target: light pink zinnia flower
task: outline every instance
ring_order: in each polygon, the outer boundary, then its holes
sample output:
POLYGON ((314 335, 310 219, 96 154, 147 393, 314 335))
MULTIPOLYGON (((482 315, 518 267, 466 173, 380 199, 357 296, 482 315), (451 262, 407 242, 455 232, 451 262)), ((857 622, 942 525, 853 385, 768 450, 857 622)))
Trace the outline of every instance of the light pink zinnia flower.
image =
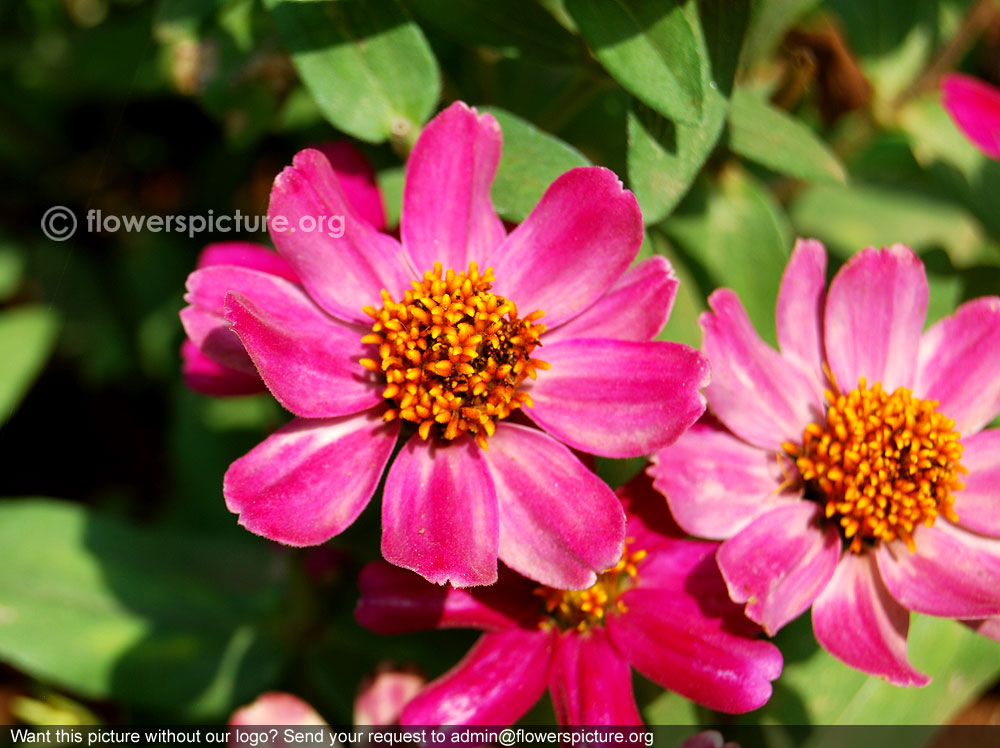
POLYGON ((977 148, 992 159, 1000 159, 1000 90, 981 80, 962 74, 953 73, 945 76, 942 80, 943 105, 956 124, 977 148))
POLYGON ((570 591, 542 587, 505 569, 497 585, 467 591, 433 586, 413 574, 377 561, 364 568, 360 581, 362 593, 355 616, 361 624, 377 633, 392 634, 432 628, 476 628, 486 631, 462 661, 411 700, 402 712, 402 724, 510 724, 523 716, 548 688, 561 724, 641 724, 632 690, 631 667, 658 683, 712 709, 741 713, 762 706, 771 695, 771 681, 779 676, 783 659, 774 644, 752 638, 761 630, 745 618, 739 606, 731 602, 714 561, 715 543, 685 539, 670 519, 662 498, 653 492, 648 479, 642 476, 619 491, 628 517, 628 544, 618 564, 604 572, 590 589, 570 591))
MULTIPOLYGON (((181 346, 182 370, 185 382, 193 390, 210 396, 237 396, 267 391, 265 385, 239 340, 229 332, 220 304, 215 307, 191 306, 182 311, 181 317, 189 336, 181 346)), ((383 230, 386 225, 385 213, 374 172, 362 153, 346 140, 317 147, 330 163, 348 203, 376 229, 383 230)), ((208 245, 198 258, 196 269, 217 265, 227 265, 261 271, 296 283, 300 280, 290 264, 269 248, 253 243, 235 241, 208 245)))
POLYGON ((353 721, 354 726, 386 726, 398 724, 403 708, 426 685, 426 679, 418 672, 412 669, 394 667, 390 664, 384 663, 378 666, 374 674, 364 679, 354 702, 353 721))
POLYGON ((642 242, 642 220, 636 200, 607 168, 576 168, 554 181, 528 218, 508 235, 492 206, 488 192, 500 157, 501 133, 496 121, 457 102, 426 125, 407 164, 400 242, 376 230, 349 202, 326 157, 314 150, 301 151, 275 181, 269 209, 275 245, 302 283, 235 266, 205 267, 189 276, 187 301, 201 313, 224 317, 227 324, 200 338, 236 334, 269 389, 297 418, 232 465, 223 480, 227 505, 252 532, 292 545, 319 544, 350 526, 374 493, 401 433, 406 441, 386 476, 382 510, 382 553, 389 562, 417 571, 431 581, 461 586, 489 584, 497 580, 497 560, 544 583, 565 588, 585 588, 621 556, 625 519, 614 495, 569 449, 614 457, 640 456, 672 442, 703 413, 707 366, 703 355, 684 345, 651 341, 667 319, 677 283, 666 260, 654 257, 628 269, 642 242), (344 235, 291 230, 307 221, 344 215, 344 235), (502 419, 520 409, 537 427, 502 419), (279 216, 290 229, 273 230, 279 216))
POLYGON ((292 694, 281 692, 266 692, 257 697, 252 703, 239 708, 233 713, 229 721, 229 725, 240 726, 288 725, 311 726, 324 726, 328 724, 307 702, 292 694))
MULTIPOLYGON (((736 294, 727 289, 716 291, 702 320, 704 346, 715 374, 706 395, 717 422, 705 419, 669 448, 658 453, 650 470, 680 526, 696 536, 724 540, 716 557, 733 600, 746 603, 746 614, 772 634, 811 606, 814 632, 821 645, 847 664, 898 685, 925 685, 929 679, 910 665, 905 654, 910 611, 971 621, 1000 615, 1000 431, 981 431, 1000 410, 1000 298, 972 300, 921 334, 929 293, 923 265, 908 247, 863 250, 846 263, 825 291, 826 252, 820 242, 799 240, 786 269, 777 303, 778 353, 757 337, 736 294)), ((996 632, 996 620, 974 623, 983 633, 996 632)))

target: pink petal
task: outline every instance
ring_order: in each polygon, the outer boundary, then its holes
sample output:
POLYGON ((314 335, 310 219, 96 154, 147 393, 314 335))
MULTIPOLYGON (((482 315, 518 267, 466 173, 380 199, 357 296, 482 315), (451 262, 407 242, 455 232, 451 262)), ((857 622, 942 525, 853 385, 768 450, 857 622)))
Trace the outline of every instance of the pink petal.
POLYGON ((223 490, 229 510, 240 515, 239 523, 256 534, 293 546, 317 545, 338 534, 351 525, 370 500, 393 450, 399 430, 399 424, 384 424, 376 414, 370 412, 334 419, 315 420, 295 419, 231 465, 224 478, 223 490))
POLYGON ((940 401, 939 411, 956 421, 956 429, 964 435, 978 432, 1000 412, 1000 297, 984 297, 963 304, 952 316, 942 319, 926 332, 920 342, 918 370, 914 390, 918 397, 940 401))
POLYGON ((620 341, 607 339, 574 339, 543 346, 543 358, 551 364, 551 370, 539 372, 538 380, 526 387, 535 404, 524 413, 551 434, 570 446, 585 452, 612 457, 632 457, 644 455, 673 442, 704 413, 705 401, 699 390, 709 381, 708 365, 704 357, 692 348, 677 343, 620 341))
POLYGON ((181 344, 182 371, 185 383, 190 388, 202 394, 214 396, 235 396, 253 394, 266 391, 266 388, 257 373, 251 374, 222 365, 202 353, 192 341, 186 340, 181 344))
POLYGON ((623 274, 637 254, 643 238, 642 217, 634 195, 626 190, 613 172, 601 167, 578 167, 567 172, 553 182, 532 212, 489 257, 488 264, 494 268, 496 292, 513 301, 524 314, 540 309, 544 311, 546 324, 553 327, 569 320, 591 305, 623 274))
POLYGON ((826 295, 826 279, 827 257, 824 246, 819 241, 798 239, 784 273, 779 292, 776 311, 777 323, 777 338, 782 354, 787 358, 796 362, 803 371, 811 375, 817 386, 818 396, 822 397, 825 379, 822 373, 824 358, 823 317, 826 295))
POLYGON ((745 712, 763 705, 771 695, 771 681, 779 676, 782 665, 781 654, 774 645, 731 633, 728 623, 724 619, 705 616, 695 599, 689 596, 668 594, 639 586, 624 593, 621 598, 627 612, 610 616, 607 623, 610 636, 615 648, 641 673, 662 686, 715 710, 731 713, 745 712))
POLYGON ((964 489, 956 493, 954 508, 958 516, 958 524, 967 530, 994 537, 1000 537, 1000 430, 990 429, 962 439, 964 450, 962 464, 968 471, 964 489))
POLYGON ((377 560, 365 566, 359 578, 361 594, 355 613, 358 622, 371 631, 382 634, 395 634, 437 628, 476 628, 486 630, 497 630, 507 628, 537 613, 540 599, 533 594, 536 584, 508 570, 501 569, 498 584, 466 589, 431 584, 415 573, 377 560))
POLYGON ((367 676, 362 682, 354 702, 353 726, 386 726, 398 724, 403 708, 426 684, 425 678, 418 673, 406 669, 380 665, 373 676, 367 676))
POLYGON ((597 574, 618 562, 622 553, 625 523, 621 504, 609 487, 579 461, 569 449, 537 429, 501 422, 489 442, 489 448, 483 455, 493 478, 499 505, 499 557, 510 568, 547 586, 562 589, 582 589, 594 584, 597 574))
POLYGON ((401 234, 404 246, 419 273, 431 269, 436 261, 440 261, 445 269, 465 270, 472 259, 485 269, 485 260, 506 236, 505 228, 491 205, 490 188, 499 163, 502 141, 500 126, 490 114, 477 116, 477 112, 462 102, 455 102, 427 124, 414 147, 407 164, 401 222, 401 234))
POLYGON ((899 244, 880 250, 868 248, 854 255, 839 271, 830 286, 825 315, 825 342, 828 361, 840 390, 846 393, 858 387, 860 378, 865 377, 869 386, 879 381, 889 393, 901 386, 912 388, 916 369, 919 343, 928 301, 928 287, 923 265, 910 248, 899 244))
POLYGON ((952 73, 945 76, 942 80, 943 105, 957 125, 979 150, 991 158, 1000 160, 1000 91, 985 82, 964 74, 952 73))
POLYGON ((640 473, 625 485, 617 489, 616 493, 622 503, 626 513, 626 535, 632 548, 650 550, 675 538, 685 537, 686 533, 677 525, 670 513, 663 495, 654 490, 651 478, 645 473, 640 473))
POLYGON ((265 246, 247 242, 222 242, 206 246, 198 257, 196 269, 219 265, 231 265, 272 274, 298 284, 298 278, 288 263, 273 250, 265 246))
MULTIPOLYGON (((282 405, 297 415, 309 418, 332 417, 354 413, 374 407, 382 401, 375 375, 363 368, 358 361, 367 351, 360 342, 365 330, 336 321, 324 313, 297 287, 271 276, 258 274, 261 281, 246 294, 231 293, 226 296, 226 316, 267 386, 282 405)), ((215 267, 197 273, 212 273, 215 267)))
POLYGON ((738 534, 720 546, 717 559, 734 602, 746 602, 746 616, 760 624, 772 636, 787 623, 806 611, 831 579, 841 556, 842 543, 835 526, 824 521, 821 508, 811 502, 802 502, 780 507, 757 518, 738 534))
POLYGON ((383 231, 386 226, 386 219, 382 196, 377 184, 375 173, 367 159, 361 151, 349 141, 343 140, 320 145, 317 149, 327 158, 347 201, 358 215, 378 231, 383 231))
POLYGON ((416 276, 398 242, 393 238, 378 232, 352 208, 329 163, 319 151, 307 149, 296 154, 292 165, 279 174, 272 189, 269 208, 269 226, 273 240, 279 252, 294 269, 312 298, 326 311, 344 320, 369 323, 371 319, 361 310, 364 305, 381 306, 380 290, 387 289, 396 299, 416 276), (328 224, 339 217, 344 219, 332 227, 328 224), (337 238, 340 227, 344 232, 337 238))
POLYGON ((549 678, 549 688, 558 723, 562 725, 641 725, 642 720, 634 699, 630 665, 614 650, 603 627, 595 626, 583 633, 571 629, 558 637, 549 678))
POLYGON ((728 743, 724 744, 724 738, 720 732, 713 730, 705 730, 694 735, 684 741, 678 748, 726 748, 731 745, 734 748, 738 748, 738 745, 734 743, 728 743))
POLYGON ((775 455, 736 438, 729 432, 710 422, 697 423, 677 440, 675 444, 654 454, 649 472, 654 478, 654 487, 664 495, 678 524, 692 535, 720 540, 732 537, 759 516, 785 504, 800 501, 800 496, 778 491, 783 478, 775 455))
POLYGON ((917 549, 911 554, 902 542, 881 543, 877 551, 879 571, 890 593, 905 607, 919 613, 951 618, 976 619, 1000 615, 1000 540, 987 538, 961 529, 940 518, 932 527, 919 526, 912 535, 917 549))
POLYGON ((430 581, 439 584, 449 582, 458 588, 497 582, 498 522, 497 495, 487 464, 475 442, 467 434, 447 443, 425 442, 416 434, 409 439, 391 467, 384 489, 382 520, 382 554, 390 563, 415 571, 430 581))
POLYGON ((992 618, 974 621, 965 621, 963 622, 979 634, 1000 642, 1000 615, 992 618))
POLYGON ((584 311, 564 324, 546 333, 544 343, 548 345, 557 341, 581 337, 592 338, 612 338, 621 340, 648 341, 657 336, 669 317, 679 283, 668 261, 663 256, 655 256, 642 261, 625 272, 602 297, 584 311))
POLYGON ((795 365, 765 343, 755 332, 737 295, 729 289, 722 289, 713 293, 708 300, 714 312, 702 314, 700 321, 703 331, 703 349, 711 364, 712 380, 706 392, 712 412, 736 435, 752 444, 771 450, 777 450, 783 441, 800 441, 805 426, 818 419, 822 410, 812 380, 795 365))
POLYGON ((812 615, 814 632, 819 643, 829 652, 847 664, 863 672, 878 676, 897 686, 924 686, 930 682, 930 678, 914 669, 907 660, 906 645, 910 613, 892 598, 881 579, 872 553, 857 554, 849 552, 844 554, 831 581, 813 604, 812 615))
POLYGON ((279 692, 268 692, 261 695, 250 704, 239 708, 230 717, 229 724, 235 726, 274 725, 323 726, 328 724, 315 710, 311 705, 295 695, 279 692))
POLYGON ((400 720, 403 725, 510 725, 531 708, 544 692, 554 645, 555 632, 533 629, 511 628, 507 630, 484 634, 457 665, 433 682, 407 705, 400 720))

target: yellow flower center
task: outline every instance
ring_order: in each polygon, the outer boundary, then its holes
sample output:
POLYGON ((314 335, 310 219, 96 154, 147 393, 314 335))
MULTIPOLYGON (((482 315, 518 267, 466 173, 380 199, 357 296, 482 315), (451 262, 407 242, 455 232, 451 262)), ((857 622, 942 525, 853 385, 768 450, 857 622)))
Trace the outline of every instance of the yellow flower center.
POLYGON ((805 428, 801 446, 786 442, 782 447, 794 458, 808 496, 824 504, 827 519, 837 519, 843 535, 853 552, 861 552, 863 545, 902 538, 911 552, 915 550, 913 531, 921 522, 929 528, 940 514, 956 522, 953 493, 965 487, 958 476, 968 473, 960 462, 963 450, 953 421, 937 411, 938 401, 917 399, 904 387, 888 395, 877 382, 870 390, 862 377, 858 388, 845 395, 826 391, 828 406, 825 424, 813 423, 805 428))
POLYGON ((417 424, 419 435, 426 440, 435 428, 441 437, 450 440, 468 431, 482 448, 487 449, 487 437, 494 433, 496 421, 507 418, 516 408, 533 406, 529 394, 517 391, 526 376, 535 379, 537 369, 549 369, 549 363, 529 358, 546 326, 537 322, 545 313, 539 310, 520 319, 514 302, 492 293, 492 267, 481 274, 473 261, 467 272, 443 271, 439 262, 407 291, 400 302, 394 301, 388 291, 382 290, 383 308, 364 307, 364 311, 375 320, 371 332, 362 338, 362 343, 379 345, 380 361, 366 357, 359 362, 367 369, 383 373, 387 384, 382 396, 393 403, 383 415, 386 422, 397 418, 417 424))
POLYGON ((556 626, 563 630, 576 629, 584 632, 589 626, 603 623, 608 614, 627 611, 620 595, 638 582, 638 565, 647 555, 646 550, 629 551, 627 543, 622 558, 616 565, 604 571, 598 578, 594 585, 584 590, 560 590, 543 586, 535 589, 534 593, 543 599, 546 618, 542 623, 543 627, 556 626))

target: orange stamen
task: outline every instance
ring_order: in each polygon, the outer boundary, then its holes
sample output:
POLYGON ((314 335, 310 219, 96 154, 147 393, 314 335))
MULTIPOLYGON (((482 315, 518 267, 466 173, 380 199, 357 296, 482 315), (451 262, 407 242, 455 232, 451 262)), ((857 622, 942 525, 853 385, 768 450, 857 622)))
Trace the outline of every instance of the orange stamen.
POLYGON ((382 308, 364 307, 364 311, 375 320, 370 332, 361 339, 364 344, 378 345, 378 358, 361 358, 362 367, 386 375, 385 399, 396 403, 383 414, 386 422, 398 418, 418 424, 418 434, 426 440, 434 433, 449 441, 468 431, 482 448, 487 449, 487 437, 493 434, 496 421, 506 419, 516 408, 533 406, 530 396, 517 390, 526 377, 535 378, 537 371, 549 369, 549 363, 529 358, 546 326, 537 322, 544 314, 540 309, 519 320, 514 303, 490 292, 494 280, 491 267, 481 274, 473 261, 466 273, 449 269, 443 276, 440 262, 419 281, 413 281, 400 302, 394 301, 388 291, 382 290, 382 308))

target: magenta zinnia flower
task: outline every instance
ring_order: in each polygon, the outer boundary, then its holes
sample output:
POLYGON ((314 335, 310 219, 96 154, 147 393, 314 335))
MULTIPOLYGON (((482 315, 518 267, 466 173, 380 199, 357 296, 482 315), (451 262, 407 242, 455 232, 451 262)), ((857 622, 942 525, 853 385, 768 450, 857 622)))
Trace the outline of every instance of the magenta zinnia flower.
POLYGON ((942 81, 943 105, 956 124, 966 136, 979 150, 992 159, 1000 159, 1000 90, 983 81, 966 75, 953 73, 945 76, 942 81))
POLYGON ((677 284, 665 259, 651 258, 629 269, 643 237, 638 203, 608 169, 576 168, 555 181, 526 220, 508 235, 490 202, 489 189, 500 157, 501 135, 496 121, 457 102, 427 125, 408 160, 399 240, 376 230, 347 200, 337 176, 321 152, 302 150, 275 181, 269 210, 275 247, 302 283, 234 265, 202 268, 189 277, 187 301, 200 313, 224 318, 239 340, 220 327, 209 334, 240 343, 270 391, 297 418, 231 466, 223 483, 227 504, 249 530, 292 546, 320 543, 350 526, 374 493, 401 434, 405 441, 385 479, 382 512, 384 558, 437 582, 462 586, 494 583, 498 560, 543 583, 566 588, 585 588, 622 555, 623 513, 611 490, 584 467, 569 448, 616 458, 643 455, 672 442, 703 413, 707 366, 701 354, 683 345, 652 341, 666 320, 677 284), (342 214, 347 228, 339 239, 323 231, 293 230, 342 214))
POLYGON ((965 620, 994 636, 1000 600, 1000 431, 983 429, 1000 410, 1000 298, 972 300, 922 334, 929 291, 923 266, 910 249, 901 245, 857 253, 825 289, 826 252, 820 242, 799 240, 784 274, 777 305, 778 353, 757 337, 736 295, 728 289, 716 291, 701 322, 714 377, 707 394, 714 419, 697 424, 673 446, 658 453, 650 470, 680 526, 696 536, 724 540, 716 557, 733 600, 746 603, 746 614, 772 634, 812 606, 813 629, 820 644, 847 664, 898 685, 925 685, 929 679, 909 665, 905 654, 909 611, 965 620))
POLYGON ((618 491, 626 510, 628 542, 619 562, 601 574, 593 586, 583 590, 561 590, 540 586, 505 569, 497 585, 470 591, 432 586, 414 575, 378 561, 368 565, 360 576, 361 596, 355 615, 360 624, 377 633, 392 634, 434 628, 474 628, 486 631, 461 662, 412 699, 403 711, 401 724, 511 724, 523 715, 549 689, 560 724, 640 724, 631 684, 631 667, 663 686, 711 708, 727 712, 744 712, 762 706, 771 695, 771 681, 779 676, 783 659, 774 644, 752 638, 761 630, 745 618, 739 606, 730 601, 713 558, 717 544, 684 538, 644 475, 618 491))

